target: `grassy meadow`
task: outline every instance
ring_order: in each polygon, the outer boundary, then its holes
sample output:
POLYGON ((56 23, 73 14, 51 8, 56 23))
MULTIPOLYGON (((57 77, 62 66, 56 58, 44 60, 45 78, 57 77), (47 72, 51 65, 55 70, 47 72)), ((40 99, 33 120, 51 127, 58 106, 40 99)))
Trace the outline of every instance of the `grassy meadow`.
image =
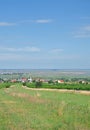
POLYGON ((22 88, 20 84, 19 86, 18 84, 8 88, 4 88, 0 89, 0 130, 90 130, 90 95, 85 95, 77 93, 73 93, 69 92, 69 93, 64 92, 52 91, 29 90, 29 89, 22 88))

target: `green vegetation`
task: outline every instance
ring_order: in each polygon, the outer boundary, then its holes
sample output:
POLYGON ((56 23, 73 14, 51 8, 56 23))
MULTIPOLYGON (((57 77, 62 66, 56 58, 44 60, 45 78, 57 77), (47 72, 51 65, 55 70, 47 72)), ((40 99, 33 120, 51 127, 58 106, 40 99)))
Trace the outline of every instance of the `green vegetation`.
POLYGON ((41 81, 37 81, 36 83, 35 81, 35 87, 38 88, 42 87, 42 82, 41 81))
POLYGON ((90 95, 84 95, 72 93, 64 93, 56 91, 54 92, 48 91, 30 90, 22 88, 20 84, 16 84, 18 85, 8 88, 6 88, 0 89, 0 130, 90 130, 90 95))
POLYGON ((13 86, 13 83, 7 82, 3 83, 0 83, 0 88, 9 88, 12 84, 13 86))
POLYGON ((70 84, 65 83, 63 84, 55 83, 49 82, 51 83, 45 83, 38 82, 34 83, 25 83, 24 87, 25 86, 26 86, 30 88, 38 88, 36 87, 40 88, 46 88, 59 89, 68 89, 71 90, 69 89, 76 90, 90 90, 90 84, 74 84, 76 83, 70 84), (36 85, 37 85, 38 86, 36 86, 36 85))
POLYGON ((67 84, 69 83, 61 83, 63 84, 58 83, 54 83, 50 81, 49 83, 44 83, 40 81, 35 81, 37 82, 28 83, 30 82, 19 83, 15 82, 17 83, 6 82, 4 83, 0 83, 0 88, 8 88, 12 85, 17 85, 18 84, 29 87, 30 88, 45 88, 58 89, 62 89, 77 90, 86 90, 90 91, 90 84, 85 83, 87 84, 78 83, 74 84, 76 83, 69 84, 71 83, 67 84))

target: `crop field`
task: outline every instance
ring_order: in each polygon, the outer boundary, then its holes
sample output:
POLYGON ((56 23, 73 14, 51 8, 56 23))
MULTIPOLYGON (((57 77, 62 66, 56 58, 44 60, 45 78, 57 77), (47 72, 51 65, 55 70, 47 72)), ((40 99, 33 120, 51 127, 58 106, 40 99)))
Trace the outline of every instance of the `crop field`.
POLYGON ((18 85, 12 85, 12 87, 8 88, 1 88, 0 91, 0 130, 90 130, 90 95, 86 95, 72 92, 49 91, 41 91, 37 89, 26 89, 21 86, 22 85, 16 84, 18 85))

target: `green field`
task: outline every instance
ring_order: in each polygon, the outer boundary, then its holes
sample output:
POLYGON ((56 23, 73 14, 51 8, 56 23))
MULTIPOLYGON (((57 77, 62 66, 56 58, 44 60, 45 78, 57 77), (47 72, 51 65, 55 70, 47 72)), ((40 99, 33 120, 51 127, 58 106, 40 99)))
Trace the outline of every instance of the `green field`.
POLYGON ((0 130, 90 130, 90 95, 83 95, 76 93, 64 93, 56 91, 54 92, 48 91, 30 90, 22 88, 20 85, 15 85, 15 86, 8 88, 4 88, 0 89, 0 130))

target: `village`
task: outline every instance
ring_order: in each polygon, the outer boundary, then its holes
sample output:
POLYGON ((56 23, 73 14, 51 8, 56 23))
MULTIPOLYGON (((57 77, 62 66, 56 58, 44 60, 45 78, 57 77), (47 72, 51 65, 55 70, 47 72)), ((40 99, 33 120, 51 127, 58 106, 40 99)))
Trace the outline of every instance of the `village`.
POLYGON ((18 79, 14 78, 10 79, 6 78, 2 79, 1 77, 0 79, 0 83, 7 82, 16 83, 17 82, 24 83, 28 82, 31 83, 36 82, 49 83, 49 84, 52 83, 65 84, 63 83, 69 84, 73 83, 86 84, 90 84, 90 82, 85 79, 76 79, 76 81, 74 80, 75 81, 71 80, 64 80, 63 78, 59 79, 48 79, 40 78, 36 78, 28 77, 30 78, 24 77, 20 77, 22 78, 16 78, 18 79))

